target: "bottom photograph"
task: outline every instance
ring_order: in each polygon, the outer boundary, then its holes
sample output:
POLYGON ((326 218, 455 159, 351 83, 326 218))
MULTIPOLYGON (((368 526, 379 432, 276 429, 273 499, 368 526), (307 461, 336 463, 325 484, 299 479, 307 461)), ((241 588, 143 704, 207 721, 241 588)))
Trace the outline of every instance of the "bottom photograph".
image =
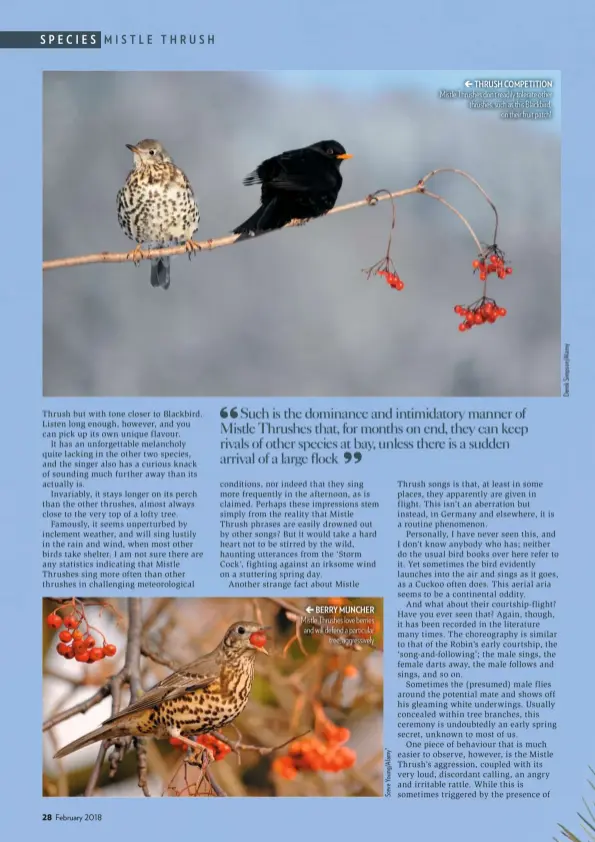
POLYGON ((336 596, 308 598, 108 598, 74 596, 43 600, 43 796, 50 797, 379 797, 383 796, 383 599, 336 596))

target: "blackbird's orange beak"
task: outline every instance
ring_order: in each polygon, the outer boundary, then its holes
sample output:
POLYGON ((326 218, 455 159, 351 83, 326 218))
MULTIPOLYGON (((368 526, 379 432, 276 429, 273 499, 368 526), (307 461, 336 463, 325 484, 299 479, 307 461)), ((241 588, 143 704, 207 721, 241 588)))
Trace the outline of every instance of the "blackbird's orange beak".
POLYGON ((342 154, 337 154, 336 157, 337 159, 341 159, 341 160, 345 159, 349 159, 353 158, 353 155, 348 153, 344 153, 342 154))

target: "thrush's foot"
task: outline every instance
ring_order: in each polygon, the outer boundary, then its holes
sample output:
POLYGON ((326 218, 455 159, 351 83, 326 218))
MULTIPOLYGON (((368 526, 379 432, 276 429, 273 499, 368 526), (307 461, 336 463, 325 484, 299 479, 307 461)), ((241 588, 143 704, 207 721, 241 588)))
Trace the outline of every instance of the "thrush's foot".
POLYGON ((143 259, 144 255, 141 244, 138 244, 132 251, 127 254, 127 260, 132 260, 136 266, 138 265, 142 259, 143 259))
POLYGON ((188 239, 185 244, 186 253, 188 254, 189 260, 196 252, 200 252, 202 249, 200 245, 192 239, 188 239))

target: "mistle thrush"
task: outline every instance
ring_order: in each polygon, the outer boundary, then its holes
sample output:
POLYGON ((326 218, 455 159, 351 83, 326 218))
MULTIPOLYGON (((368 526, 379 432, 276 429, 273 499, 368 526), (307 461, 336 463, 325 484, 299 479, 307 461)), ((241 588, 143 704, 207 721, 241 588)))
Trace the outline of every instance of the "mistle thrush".
POLYGON ((307 220, 323 215, 334 207, 342 184, 342 177, 339 170, 342 161, 354 157, 347 153, 341 144, 332 139, 313 144, 309 147, 288 151, 266 160, 244 179, 244 185, 261 184, 261 206, 250 218, 236 228, 233 233, 250 235, 280 228, 293 220, 307 220))
MULTIPOLYGON (((174 164, 172 158, 159 141, 146 138, 135 145, 126 144, 133 154, 134 167, 117 195, 117 207, 119 224, 128 237, 136 242, 137 246, 129 256, 137 262, 142 255, 143 244, 148 248, 168 247, 184 242, 189 255, 199 247, 192 238, 199 225, 200 214, 190 182, 182 170, 174 164)), ((170 286, 170 256, 151 260, 151 286, 166 289, 170 286)))
POLYGON ((217 730, 233 721, 246 706, 253 681, 256 652, 268 653, 264 647, 266 640, 263 627, 253 621, 236 622, 229 628, 220 644, 214 650, 168 676, 118 714, 106 720, 102 726, 70 743, 56 753, 55 757, 60 758, 96 742, 130 736, 164 739, 174 737, 194 747, 188 738, 217 730))

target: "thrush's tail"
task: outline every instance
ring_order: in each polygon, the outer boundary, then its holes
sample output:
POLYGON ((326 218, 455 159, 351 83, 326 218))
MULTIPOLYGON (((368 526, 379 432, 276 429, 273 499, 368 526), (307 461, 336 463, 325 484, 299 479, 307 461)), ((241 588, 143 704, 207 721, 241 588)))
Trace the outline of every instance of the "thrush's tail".
POLYGON ((68 744, 57 752, 54 756, 55 759, 64 757, 80 749, 97 742, 109 738, 116 738, 120 736, 126 736, 128 732, 125 727, 118 727, 113 723, 109 723, 68 744))
POLYGON ((158 259, 151 260, 151 270, 150 281, 152 287, 160 287, 164 289, 168 289, 170 285, 170 260, 169 255, 158 259))
POLYGON ((239 226, 233 230, 234 234, 260 233, 277 229, 282 227, 292 218, 281 212, 276 198, 264 205, 260 206, 254 214, 239 226))

